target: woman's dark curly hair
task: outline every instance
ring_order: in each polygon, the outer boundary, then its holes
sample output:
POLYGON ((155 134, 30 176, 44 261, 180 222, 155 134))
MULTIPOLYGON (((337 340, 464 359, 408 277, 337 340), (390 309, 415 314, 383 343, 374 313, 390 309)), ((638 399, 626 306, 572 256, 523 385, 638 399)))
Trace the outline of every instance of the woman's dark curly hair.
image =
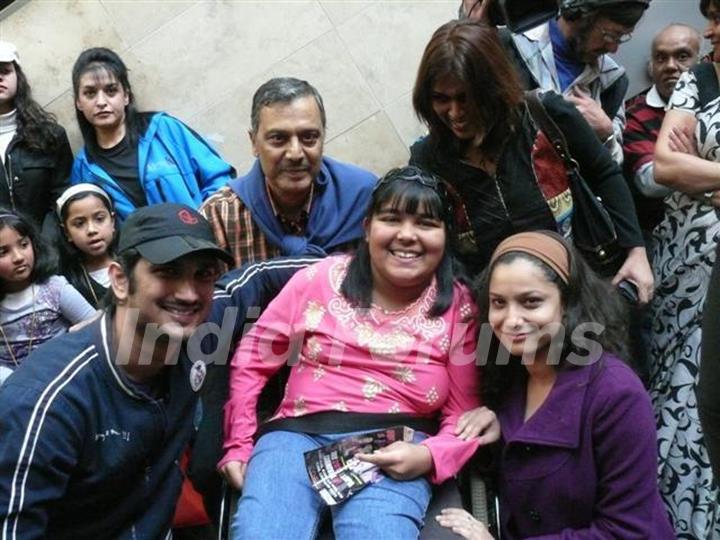
POLYGON ((33 99, 30 85, 22 69, 17 63, 13 62, 17 78, 17 89, 14 101, 16 110, 17 132, 19 137, 30 150, 51 154, 57 150, 61 141, 56 135, 58 128, 55 116, 45 110, 33 99))
POLYGON ((720 0, 700 0, 699 7, 702 15, 706 18, 708 18, 708 11, 712 5, 716 10, 720 10, 720 0))
MULTIPOLYGON (((490 301, 489 297, 490 281, 494 270, 501 264, 507 264, 518 259, 525 259, 537 266, 549 281, 558 287, 563 309, 562 324, 564 332, 559 358, 558 369, 570 369, 574 364, 579 364, 592 353, 588 348, 588 333, 580 326, 586 323, 594 323, 600 330, 598 334, 593 331, 592 342, 600 346, 602 351, 612 353, 622 359, 628 359, 628 337, 626 328, 627 308, 616 289, 598 276, 571 245, 558 234, 544 231, 564 245, 568 252, 570 265, 569 283, 565 283, 556 272, 539 259, 525 252, 509 252, 499 257, 478 278, 475 285, 480 325, 489 325, 490 301), (571 353, 577 355, 578 362, 568 362, 571 353)), ((506 352, 492 332, 482 334, 489 337, 490 343, 481 344, 479 350, 487 349, 488 355, 481 370, 483 401, 490 407, 496 407, 504 398, 516 377, 526 375, 519 358, 512 358, 506 363, 496 361, 506 352)))

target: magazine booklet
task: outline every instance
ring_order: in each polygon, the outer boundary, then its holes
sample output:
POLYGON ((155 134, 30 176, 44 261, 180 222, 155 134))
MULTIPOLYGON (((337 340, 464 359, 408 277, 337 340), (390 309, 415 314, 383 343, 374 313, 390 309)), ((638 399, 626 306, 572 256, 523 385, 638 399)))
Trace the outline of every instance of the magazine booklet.
POLYGON ((306 468, 312 487, 317 491, 325 503, 332 506, 344 501, 369 484, 381 480, 384 476, 381 470, 376 465, 358 460, 354 456, 359 453, 369 454, 396 441, 412 442, 414 429, 404 426, 392 427, 345 438, 325 446, 304 453, 306 468))

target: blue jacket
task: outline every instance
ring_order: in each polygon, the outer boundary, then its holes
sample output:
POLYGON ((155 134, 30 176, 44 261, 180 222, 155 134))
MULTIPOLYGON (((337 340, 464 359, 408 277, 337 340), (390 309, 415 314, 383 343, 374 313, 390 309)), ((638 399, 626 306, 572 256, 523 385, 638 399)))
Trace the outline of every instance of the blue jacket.
MULTIPOLYGON (((235 171, 203 138, 181 122, 165 113, 153 113, 145 132, 138 141, 138 174, 149 205, 165 202, 175 202, 198 208, 203 201, 235 176, 235 171)), ((108 173, 95 163, 88 159, 87 151, 84 147, 74 160, 71 175, 71 184, 86 182, 97 184, 110 194, 118 216, 122 221, 135 209, 135 205, 130 201, 124 191, 108 173)))
POLYGON ((106 315, 80 331, 63 335, 41 346, 15 372, 0 389, 0 538, 29 540, 43 538, 83 540, 103 538, 124 539, 162 539, 168 535, 182 480, 177 461, 191 436, 197 395, 190 387, 190 361, 182 353, 176 365, 167 368, 166 396, 159 400, 151 397, 124 376, 110 355, 112 324, 106 315))
POLYGON ((312 254, 323 257, 334 248, 357 240, 364 235, 363 222, 377 177, 373 173, 351 164, 341 162, 328 157, 323 157, 320 170, 314 182, 315 191, 305 232, 302 236, 287 234, 281 226, 269 197, 265 176, 259 160, 255 162, 248 174, 231 182, 229 186, 251 212, 253 221, 258 225, 271 244, 280 248, 282 255, 297 255, 312 254))

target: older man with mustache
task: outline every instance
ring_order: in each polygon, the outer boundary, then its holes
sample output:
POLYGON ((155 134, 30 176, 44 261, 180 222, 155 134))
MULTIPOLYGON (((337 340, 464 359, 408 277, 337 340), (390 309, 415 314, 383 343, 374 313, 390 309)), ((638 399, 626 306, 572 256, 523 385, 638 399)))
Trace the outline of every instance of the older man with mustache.
MULTIPOLYGON (((221 287, 232 281, 232 290, 216 299, 212 320, 221 323, 226 306, 239 309, 232 342, 239 338, 240 330, 245 327, 248 308, 264 308, 296 270, 329 253, 353 249, 364 233, 363 222, 376 178, 370 171, 323 156, 326 127, 325 107, 319 93, 310 83, 294 78, 282 77, 270 79, 258 88, 253 98, 249 135, 256 161, 246 175, 231 182, 205 201, 200 210, 212 226, 217 243, 231 252, 238 270, 219 283, 221 287), (242 279, 247 275, 254 276, 248 283, 242 279), (267 264, 263 261, 285 256, 267 264)), ((208 382, 202 392, 204 414, 189 469, 194 485, 204 494, 207 511, 216 518, 219 511, 222 491, 215 465, 222 455, 222 407, 227 395, 227 366, 223 358, 217 365, 208 368, 208 382)), ((281 376, 261 405, 261 416, 274 410, 285 385, 281 376)))
POLYGON ((259 87, 254 96, 249 134, 256 162, 245 176, 231 182, 203 204, 200 211, 211 223, 218 243, 232 252, 237 266, 246 263, 265 260, 282 255, 323 254, 348 248, 363 235, 362 222, 375 178, 373 174, 358 167, 323 156, 326 121, 324 105, 319 92, 306 81, 285 77, 271 79, 259 87))

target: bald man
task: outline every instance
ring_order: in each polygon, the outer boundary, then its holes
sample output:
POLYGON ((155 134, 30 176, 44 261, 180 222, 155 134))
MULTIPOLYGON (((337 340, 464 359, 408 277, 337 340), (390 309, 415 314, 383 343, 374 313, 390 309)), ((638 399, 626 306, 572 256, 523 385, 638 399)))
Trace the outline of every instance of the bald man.
POLYGON ((654 179, 653 156, 658 133, 665 114, 665 107, 680 76, 697 62, 700 48, 701 37, 698 31, 691 27, 683 24, 671 24, 660 31, 653 39, 649 71, 653 83, 652 87, 626 102, 627 122, 624 134, 625 175, 633 193, 641 227, 647 241, 652 230, 660 221, 664 213, 663 198, 672 191, 668 187, 657 185, 654 179))

